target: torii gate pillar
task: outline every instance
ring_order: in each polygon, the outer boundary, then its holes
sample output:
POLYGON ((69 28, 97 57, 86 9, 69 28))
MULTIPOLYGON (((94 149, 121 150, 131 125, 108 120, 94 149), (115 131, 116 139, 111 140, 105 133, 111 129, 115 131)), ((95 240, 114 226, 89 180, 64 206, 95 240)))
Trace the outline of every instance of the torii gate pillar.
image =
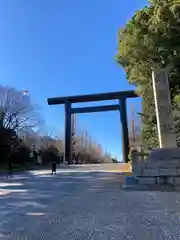
POLYGON ((65 162, 66 160, 68 164, 71 164, 72 154, 72 131, 71 114, 71 103, 67 101, 66 103, 65 101, 65 162))
POLYGON ((127 163, 128 162, 129 148, 129 138, 128 127, 127 114, 126 103, 126 99, 124 98, 119 100, 120 106, 120 113, 121 125, 122 139, 121 137, 122 145, 122 155, 123 161, 127 163))

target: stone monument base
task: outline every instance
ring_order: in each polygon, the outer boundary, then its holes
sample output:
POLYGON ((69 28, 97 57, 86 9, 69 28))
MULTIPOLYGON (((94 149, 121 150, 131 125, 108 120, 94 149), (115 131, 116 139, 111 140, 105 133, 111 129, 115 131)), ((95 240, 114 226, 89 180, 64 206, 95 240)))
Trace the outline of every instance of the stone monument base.
POLYGON ((147 158, 147 160, 139 160, 139 153, 134 151, 133 153, 132 151, 132 175, 133 181, 135 186, 143 186, 141 185, 148 186, 172 186, 177 187, 175 186, 180 186, 180 148, 175 148, 165 149, 161 148, 163 149, 157 149, 152 151, 147 158))

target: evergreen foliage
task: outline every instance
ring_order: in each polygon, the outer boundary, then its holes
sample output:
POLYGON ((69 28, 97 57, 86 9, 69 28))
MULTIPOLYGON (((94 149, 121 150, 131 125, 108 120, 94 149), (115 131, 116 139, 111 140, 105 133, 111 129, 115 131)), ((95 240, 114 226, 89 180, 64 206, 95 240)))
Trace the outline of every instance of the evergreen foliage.
POLYGON ((152 88, 152 70, 159 68, 165 68, 169 73, 169 78, 172 102, 178 140, 180 143, 180 62, 180 46, 179 42, 180 38, 180 0, 151 0, 149 5, 138 11, 135 14, 123 29, 119 29, 118 34, 118 50, 116 56, 117 62, 125 69, 127 78, 130 84, 132 84, 136 86, 137 93, 142 97, 142 134, 147 146, 153 148, 158 146, 157 131, 154 98, 152 88))

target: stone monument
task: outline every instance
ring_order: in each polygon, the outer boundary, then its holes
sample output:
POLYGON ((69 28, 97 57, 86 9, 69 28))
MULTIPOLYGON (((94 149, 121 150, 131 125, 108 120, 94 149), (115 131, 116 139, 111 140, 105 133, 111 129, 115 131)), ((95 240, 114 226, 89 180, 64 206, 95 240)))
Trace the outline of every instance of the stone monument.
POLYGON ((160 148, 172 148, 177 147, 176 137, 175 133, 175 129, 172 110, 171 102, 171 98, 169 84, 167 72, 164 70, 155 70, 157 71, 153 71, 152 75, 153 89, 155 104, 156 113, 157 121, 157 125, 159 141, 160 148))
POLYGON ((180 148, 177 147, 176 136, 171 103, 171 99, 167 72, 163 70, 157 70, 152 73, 153 89, 156 111, 159 142, 160 148, 152 150, 146 160, 140 161, 139 157, 140 153, 136 152, 137 151, 132 152, 132 176, 134 180, 134 183, 136 186, 141 185, 152 185, 150 186, 166 185, 164 186, 170 185, 175 186, 180 185, 180 148))

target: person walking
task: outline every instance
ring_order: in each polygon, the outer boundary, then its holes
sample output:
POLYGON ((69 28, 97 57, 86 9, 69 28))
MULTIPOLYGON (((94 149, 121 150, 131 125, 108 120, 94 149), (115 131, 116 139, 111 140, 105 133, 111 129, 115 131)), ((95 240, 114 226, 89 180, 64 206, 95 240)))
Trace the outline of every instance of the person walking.
POLYGON ((54 160, 52 163, 52 175, 56 174, 56 162, 54 160))
POLYGON ((8 163, 8 171, 7 178, 10 177, 12 178, 13 177, 12 172, 12 165, 10 161, 8 163))

